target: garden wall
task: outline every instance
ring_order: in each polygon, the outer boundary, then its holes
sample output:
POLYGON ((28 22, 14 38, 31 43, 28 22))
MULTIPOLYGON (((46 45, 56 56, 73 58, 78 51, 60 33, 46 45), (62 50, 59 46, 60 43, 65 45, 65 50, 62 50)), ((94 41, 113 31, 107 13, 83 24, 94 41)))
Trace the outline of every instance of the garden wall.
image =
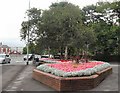
POLYGON ((35 69, 33 71, 33 76, 32 74, 33 79, 34 79, 41 82, 42 83, 49 86, 50 87, 58 91, 73 91, 84 90, 88 90, 93 88, 99 85, 106 77, 112 73, 112 68, 110 68, 112 67, 108 68, 96 73, 96 74, 90 76, 76 77, 60 77, 53 75, 49 73, 43 72, 39 70, 35 69))

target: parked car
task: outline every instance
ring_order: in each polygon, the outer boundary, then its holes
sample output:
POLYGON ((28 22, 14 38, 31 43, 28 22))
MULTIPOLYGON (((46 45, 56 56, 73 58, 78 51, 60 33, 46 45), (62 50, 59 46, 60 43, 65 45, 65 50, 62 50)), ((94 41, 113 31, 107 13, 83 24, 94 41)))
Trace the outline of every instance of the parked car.
POLYGON ((38 60, 42 57, 39 55, 35 55, 34 58, 33 63, 36 67, 37 66, 40 64, 40 60, 38 60))
POLYGON ((51 55, 41 55, 41 58, 53 58, 53 55, 49 54, 51 55))
POLYGON ((9 55, 7 54, 0 54, 0 63, 4 64, 5 63, 10 63, 11 59, 9 55))
MULTIPOLYGON (((34 59, 34 55, 32 54, 28 54, 28 60, 30 61, 34 59)), ((23 59, 25 62, 27 59, 27 55, 25 55, 23 59)))
POLYGON ((40 55, 42 56, 38 55, 35 55, 35 57, 33 63, 35 66, 38 66, 46 62, 42 61, 49 58, 53 58, 53 55, 49 54, 51 55, 40 55))

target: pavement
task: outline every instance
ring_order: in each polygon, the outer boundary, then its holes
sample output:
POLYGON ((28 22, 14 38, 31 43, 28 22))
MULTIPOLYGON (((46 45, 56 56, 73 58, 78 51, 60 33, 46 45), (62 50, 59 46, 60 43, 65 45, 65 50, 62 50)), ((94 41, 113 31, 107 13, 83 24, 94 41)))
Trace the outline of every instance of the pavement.
POLYGON ((22 72, 22 71, 25 67, 25 65, 18 65, 20 66, 16 65, 3 65, 2 68, 2 74, 0 76, 3 78, 1 79, 0 80, 3 80, 1 81, 2 83, 2 89, 6 87, 6 85, 7 87, 9 83, 13 81, 11 80, 14 80, 18 74, 22 72))
MULTIPOLYGON (((55 91, 55 90, 37 81, 32 78, 32 72, 35 67, 32 65, 28 65, 10 84, 9 83, 7 87, 2 90, 5 91, 55 91)), ((95 88, 91 90, 87 90, 90 92, 91 91, 118 91, 118 70, 119 66, 115 64, 112 64, 113 71, 114 72, 110 75, 95 88)), ((53 83, 54 85, 54 82, 53 83)))

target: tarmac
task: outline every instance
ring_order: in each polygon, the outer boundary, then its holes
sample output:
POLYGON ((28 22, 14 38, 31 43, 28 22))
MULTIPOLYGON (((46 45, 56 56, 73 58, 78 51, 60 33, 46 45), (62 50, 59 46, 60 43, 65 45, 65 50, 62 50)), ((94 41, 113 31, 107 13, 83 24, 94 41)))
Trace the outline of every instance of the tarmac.
MULTIPOLYGON (((21 73, 18 74, 11 83, 8 84, 7 87, 4 88, 3 91, 30 91, 28 92, 32 91, 37 92, 35 91, 41 92, 39 91, 46 92, 44 91, 48 92, 52 92, 57 91, 53 89, 48 86, 41 83, 33 79, 32 76, 33 69, 36 67, 32 65, 29 65, 27 66, 23 69, 22 69, 21 73)), ((112 64, 113 71, 114 72, 110 75, 95 88, 91 90, 84 90, 87 92, 96 91, 94 92, 99 91, 107 91, 108 93, 110 92, 119 91, 119 82, 118 78, 119 79, 118 77, 119 73, 118 75, 119 70, 118 69, 120 68, 119 65, 115 64, 112 64)), ((53 83, 54 85, 54 82, 53 83)))

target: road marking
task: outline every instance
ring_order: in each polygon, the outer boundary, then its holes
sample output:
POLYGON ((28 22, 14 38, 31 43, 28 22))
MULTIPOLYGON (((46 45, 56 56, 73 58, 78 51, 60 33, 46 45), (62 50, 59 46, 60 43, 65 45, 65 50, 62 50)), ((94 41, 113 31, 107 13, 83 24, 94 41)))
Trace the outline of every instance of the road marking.
POLYGON ((16 81, 13 83, 21 83, 23 81, 16 81))
POLYGON ((22 61, 17 61, 15 62, 20 62, 25 63, 22 61))
POLYGON ((19 89, 22 91, 23 91, 23 89, 19 89))
POLYGON ((17 87, 22 84, 20 83, 22 82, 17 83, 13 82, 15 83, 13 84, 16 88, 17 87))
POLYGON ((18 87, 14 87, 14 86, 10 89, 16 89, 18 87))
POLYGON ((7 91, 16 91, 12 89, 8 90, 4 90, 7 91))
POLYGON ((18 81, 24 79, 24 77, 21 77, 17 79, 18 81))

